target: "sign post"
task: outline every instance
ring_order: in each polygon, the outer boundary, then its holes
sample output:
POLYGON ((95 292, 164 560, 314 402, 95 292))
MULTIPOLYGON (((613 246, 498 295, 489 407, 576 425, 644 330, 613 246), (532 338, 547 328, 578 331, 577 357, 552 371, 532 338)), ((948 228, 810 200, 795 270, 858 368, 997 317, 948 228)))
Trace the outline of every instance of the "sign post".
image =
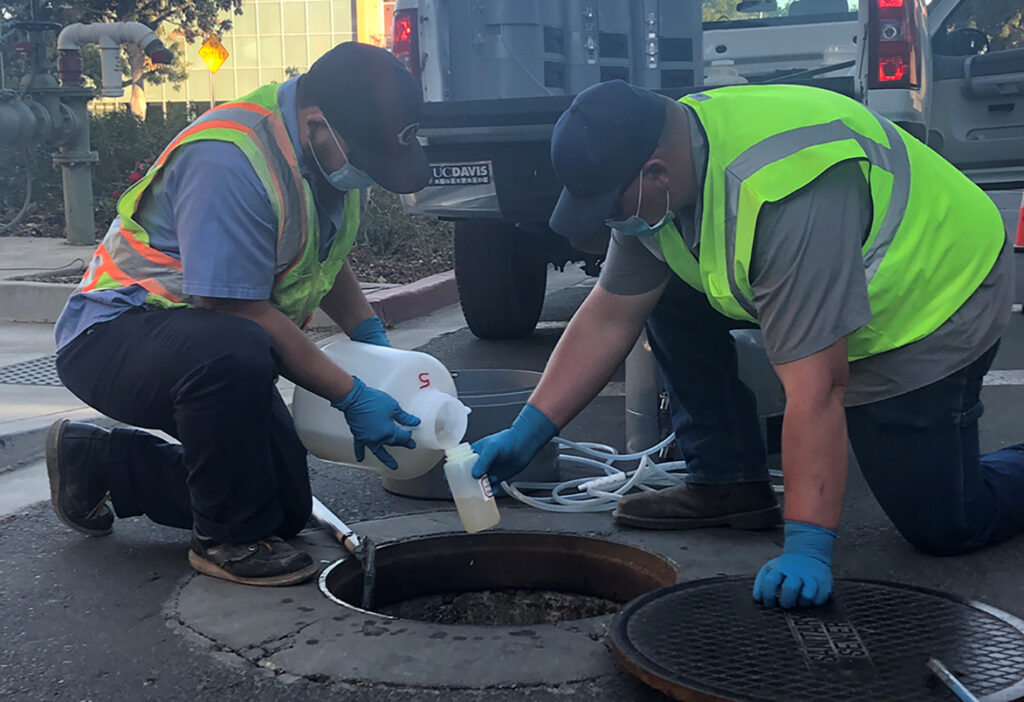
POLYGON ((210 70, 210 106, 212 109, 215 105, 215 82, 214 75, 228 58, 230 54, 215 34, 211 34, 198 51, 200 57, 210 70))

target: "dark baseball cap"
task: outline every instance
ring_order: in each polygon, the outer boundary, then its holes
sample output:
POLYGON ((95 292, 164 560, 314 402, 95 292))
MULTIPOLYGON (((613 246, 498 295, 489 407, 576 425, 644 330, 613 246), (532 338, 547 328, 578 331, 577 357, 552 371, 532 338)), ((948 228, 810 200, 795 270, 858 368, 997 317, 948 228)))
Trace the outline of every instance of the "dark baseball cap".
POLYGON ((431 174, 429 162, 416 136, 419 126, 422 97, 419 84, 401 62, 387 50, 366 44, 347 42, 338 45, 319 58, 300 79, 301 90, 308 100, 321 109, 328 122, 347 142, 353 165, 365 172, 385 189, 400 193, 417 192, 426 186, 431 174))
POLYGON ((579 93, 557 122, 552 135, 551 156, 553 168, 565 187, 549 220, 551 228, 574 243, 582 242, 601 228, 629 184, 638 177, 644 164, 655 151, 665 124, 666 107, 663 99, 654 93, 619 80, 613 80, 592 86, 579 93))

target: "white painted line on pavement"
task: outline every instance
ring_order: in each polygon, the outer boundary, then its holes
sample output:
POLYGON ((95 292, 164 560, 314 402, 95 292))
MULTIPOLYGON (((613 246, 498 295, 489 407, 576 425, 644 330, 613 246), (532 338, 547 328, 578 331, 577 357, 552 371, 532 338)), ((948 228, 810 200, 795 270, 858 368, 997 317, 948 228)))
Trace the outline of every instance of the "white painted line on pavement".
POLYGON ((613 381, 607 384, 604 389, 600 392, 599 396, 604 397, 625 397, 625 382, 613 381))
POLYGON ((540 330, 565 329, 569 323, 568 320, 562 320, 558 321, 542 321, 537 323, 536 329, 540 330))
POLYGON ((984 386, 1019 386, 1024 385, 1024 370, 990 370, 983 380, 984 386))

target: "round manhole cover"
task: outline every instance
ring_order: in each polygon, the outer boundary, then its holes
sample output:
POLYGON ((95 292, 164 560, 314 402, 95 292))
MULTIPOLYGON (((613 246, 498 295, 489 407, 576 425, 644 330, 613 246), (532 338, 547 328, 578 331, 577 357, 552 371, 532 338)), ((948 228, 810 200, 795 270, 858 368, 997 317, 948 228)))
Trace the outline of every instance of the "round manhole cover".
POLYGON ((647 594, 628 604, 612 623, 612 644, 626 668, 652 686, 680 700, 846 701, 851 700, 950 700, 956 698, 926 667, 928 659, 937 658, 976 696, 986 702, 1024 699, 1024 621, 988 606, 963 600, 935 591, 889 583, 854 580, 837 580, 833 599, 823 607, 788 611, 760 606, 751 600, 752 578, 720 578, 676 585, 647 594))

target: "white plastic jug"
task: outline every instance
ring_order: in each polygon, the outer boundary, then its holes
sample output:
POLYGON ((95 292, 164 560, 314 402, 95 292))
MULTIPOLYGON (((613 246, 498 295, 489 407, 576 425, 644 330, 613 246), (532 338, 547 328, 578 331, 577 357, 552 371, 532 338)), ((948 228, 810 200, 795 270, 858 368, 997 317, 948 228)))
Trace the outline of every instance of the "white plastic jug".
POLYGON ((412 450, 399 447, 385 447, 398 464, 398 470, 393 470, 384 465, 367 449, 362 463, 355 460, 353 439, 343 413, 332 407, 328 401, 300 387, 295 390, 292 410, 298 435, 308 450, 319 458, 373 470, 396 479, 412 479, 425 474, 444 456, 444 450, 458 445, 465 434, 470 410, 459 401, 453 379, 442 363, 430 355, 341 339, 323 347, 323 351, 330 359, 369 386, 387 392, 408 412, 418 417, 422 423, 411 431, 417 447, 412 450))

